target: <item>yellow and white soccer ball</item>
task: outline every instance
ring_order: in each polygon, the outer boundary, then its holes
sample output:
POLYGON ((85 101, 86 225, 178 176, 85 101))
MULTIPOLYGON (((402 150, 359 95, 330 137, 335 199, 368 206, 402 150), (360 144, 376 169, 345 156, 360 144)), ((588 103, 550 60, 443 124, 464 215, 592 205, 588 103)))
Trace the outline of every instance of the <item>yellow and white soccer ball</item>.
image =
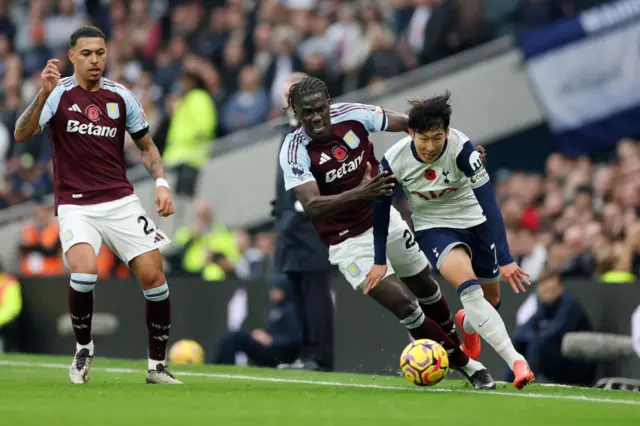
POLYGON ((447 351, 438 343, 428 339, 420 339, 412 342, 406 346, 400 358, 400 366, 404 377, 410 382, 420 386, 432 386, 440 382, 447 375, 449 368, 449 361, 447 351))
POLYGON ((169 362, 172 364, 204 364, 204 349, 196 340, 184 339, 174 343, 171 347, 168 354, 169 362))

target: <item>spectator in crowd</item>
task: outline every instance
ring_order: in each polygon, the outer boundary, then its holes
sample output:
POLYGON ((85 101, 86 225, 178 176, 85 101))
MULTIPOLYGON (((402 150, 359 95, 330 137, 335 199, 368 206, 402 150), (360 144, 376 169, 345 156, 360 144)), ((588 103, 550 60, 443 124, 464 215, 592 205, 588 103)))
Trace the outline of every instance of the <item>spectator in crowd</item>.
POLYGON ((242 329, 232 332, 228 332, 219 342, 212 363, 233 365, 237 354, 241 352, 245 353, 252 365, 267 367, 275 367, 280 364, 293 361, 298 353, 300 345, 300 329, 298 324, 294 305, 291 300, 290 286, 285 275, 276 275, 272 280, 272 287, 269 291, 269 300, 273 306, 268 315, 266 328, 259 328, 249 331, 242 329))
POLYGON ((22 276, 58 276, 66 272, 62 258, 62 250, 60 241, 60 237, 65 238, 72 238, 72 235, 60 235, 59 225, 57 220, 54 216, 52 206, 42 203, 37 208, 34 216, 32 220, 24 224, 21 231, 21 240, 19 249, 21 253, 20 268, 20 272, 22 276))
POLYGON ((196 200, 194 204, 195 208, 195 221, 190 225, 179 228, 173 238, 174 245, 178 249, 168 257, 172 267, 172 272, 193 275, 202 275, 206 281, 219 281, 224 279, 229 271, 233 271, 233 266, 228 267, 228 262, 234 263, 239 257, 236 235, 216 220, 211 206, 205 200, 196 200))
POLYGON ((268 118, 269 110, 268 94, 260 84, 260 77, 257 70, 254 66, 248 65, 242 68, 239 77, 239 90, 230 97, 225 106, 222 112, 221 119, 221 124, 225 132, 229 133, 264 122, 268 118))
MULTIPOLYGON (((591 386, 595 378, 595 365, 587 361, 579 361, 567 358, 561 353, 562 339, 565 334, 571 332, 592 331, 591 323, 585 312, 569 291, 562 284, 560 274, 551 270, 547 270, 536 285, 537 309, 534 315, 525 323, 516 329, 512 335, 512 340, 517 351, 524 354, 536 374, 556 383, 571 385, 591 386)), ((508 370, 504 380, 509 381, 513 379, 511 370, 508 370)))
POLYGON ((175 90, 172 108, 172 115, 167 137, 166 147, 163 153, 163 161, 166 166, 175 168, 177 172, 177 183, 175 187, 175 192, 177 196, 193 197, 200 167, 206 162, 217 125, 216 108, 209 94, 204 88, 204 83, 200 75, 187 70, 180 78, 175 90))
POLYGON ((17 342, 17 338, 19 330, 18 320, 22 309, 22 298, 20 284, 16 278, 3 272, 0 272, 0 354, 5 352, 18 351, 17 342))
POLYGON ((240 259, 234 264, 234 270, 236 277, 245 280, 257 280, 271 275, 272 271, 270 266, 273 264, 273 237, 272 233, 264 232, 257 233, 253 239, 252 245, 252 239, 248 232, 244 231, 236 232, 238 239, 238 245, 239 249, 242 254, 240 259))

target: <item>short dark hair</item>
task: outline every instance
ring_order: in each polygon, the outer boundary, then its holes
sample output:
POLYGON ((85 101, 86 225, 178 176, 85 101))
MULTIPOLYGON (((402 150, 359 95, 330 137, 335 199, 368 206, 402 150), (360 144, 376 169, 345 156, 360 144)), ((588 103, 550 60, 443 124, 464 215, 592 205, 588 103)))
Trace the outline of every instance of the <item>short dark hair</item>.
POLYGON ((445 94, 422 100, 413 100, 409 101, 411 108, 408 114, 408 127, 416 132, 421 133, 440 128, 447 130, 449 127, 452 110, 450 102, 451 93, 447 90, 445 94))
POLYGON ((79 39, 84 38, 101 38, 106 41, 106 36, 103 31, 96 27, 92 26, 84 26, 77 29, 71 34, 69 44, 70 49, 75 47, 79 39))
POLYGON ((291 86, 289 92, 288 103, 287 110, 290 106, 295 111, 294 103, 298 103, 303 96, 319 92, 324 92, 329 101, 330 97, 327 85, 320 79, 313 77, 308 77, 303 79, 299 82, 291 86))

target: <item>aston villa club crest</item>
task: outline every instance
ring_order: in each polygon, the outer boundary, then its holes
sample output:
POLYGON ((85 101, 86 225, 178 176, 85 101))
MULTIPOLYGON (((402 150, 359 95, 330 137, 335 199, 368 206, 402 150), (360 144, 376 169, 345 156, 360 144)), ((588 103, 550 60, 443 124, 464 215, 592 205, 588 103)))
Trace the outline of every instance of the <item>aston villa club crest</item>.
POLYGON ((85 115, 92 121, 97 121, 100 119, 101 113, 100 108, 93 104, 88 106, 85 110, 85 115))
POLYGON ((360 141, 360 140, 356 134, 351 130, 350 130, 344 135, 343 139, 345 142, 349 147, 349 148, 354 149, 359 145, 360 141))
POLYGON ((110 118, 114 119, 118 119, 120 116, 119 105, 116 103, 107 103, 106 106, 107 110, 107 114, 110 118))

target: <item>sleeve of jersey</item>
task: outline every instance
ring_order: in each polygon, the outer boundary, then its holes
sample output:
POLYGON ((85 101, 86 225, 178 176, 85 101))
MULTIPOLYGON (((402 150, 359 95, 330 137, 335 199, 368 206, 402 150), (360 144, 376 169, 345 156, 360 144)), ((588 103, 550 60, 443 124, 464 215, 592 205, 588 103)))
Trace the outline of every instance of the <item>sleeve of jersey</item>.
POLYGON ((149 125, 144 114, 143 108, 142 106, 132 93, 127 90, 121 90, 120 93, 125 102, 126 108, 126 127, 133 139, 139 139, 148 132, 149 125))
POLYGON ((60 84, 51 92, 44 105, 39 119, 40 130, 43 131, 47 124, 55 114, 57 110, 61 97, 64 92, 64 87, 60 84))
MULTIPOLYGON (((377 265, 386 265, 386 250, 388 233, 390 218, 390 213, 392 202, 392 196, 381 196, 376 199, 373 204, 374 238, 374 263, 377 265)), ((386 158, 383 158, 380 164, 380 172, 387 171, 390 175, 393 174, 390 166, 386 158)), ((396 181, 396 188, 398 184, 396 181)))
POLYGON ((505 228, 500 209, 495 197, 488 173, 484 167, 479 154, 475 149, 471 142, 467 140, 457 158, 457 166, 469 179, 474 193, 485 215, 496 245, 498 261, 499 265, 502 266, 514 262, 508 246, 505 228))
POLYGON ((289 190, 308 182, 315 181, 314 177, 310 170, 310 159, 305 146, 301 141, 296 141, 296 136, 292 134, 287 136, 281 148, 279 159, 281 168, 284 175, 285 190, 289 190))
POLYGON ((357 104, 347 104, 350 105, 344 108, 348 112, 343 113, 347 116, 350 116, 349 119, 353 119, 361 122, 370 133, 374 133, 384 131, 387 129, 388 125, 387 117, 385 112, 381 107, 377 106, 355 103, 357 104))

